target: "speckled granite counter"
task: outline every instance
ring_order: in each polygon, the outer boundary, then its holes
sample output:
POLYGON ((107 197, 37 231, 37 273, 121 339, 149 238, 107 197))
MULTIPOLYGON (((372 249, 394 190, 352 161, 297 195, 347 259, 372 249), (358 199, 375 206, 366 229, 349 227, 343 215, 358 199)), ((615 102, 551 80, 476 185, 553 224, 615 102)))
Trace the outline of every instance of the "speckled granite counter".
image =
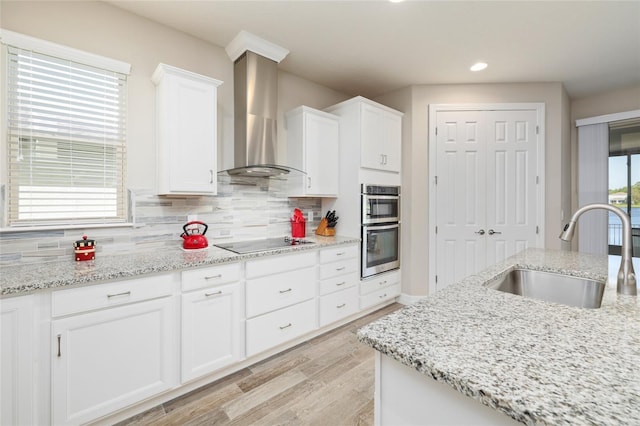
POLYGON ((614 282, 620 259, 571 252, 530 249, 522 253, 364 327, 358 331, 359 339, 392 358, 434 379, 448 384, 460 392, 506 414, 514 419, 527 424, 547 424, 640 425, 640 297, 617 296, 614 282), (609 280, 600 309, 581 309, 526 298, 485 288, 483 284, 515 266, 570 274, 584 277, 609 280))
POLYGON ((262 252, 240 255, 213 246, 202 250, 185 251, 181 247, 181 240, 160 249, 132 252, 116 255, 97 255, 96 260, 79 262, 72 260, 51 262, 0 267, 0 296, 17 295, 48 288, 55 288, 83 284, 92 284, 98 281, 131 278, 146 274, 181 270, 196 267, 226 263, 254 258, 314 249, 359 242, 358 238, 338 237, 317 237, 306 238, 317 244, 305 244, 262 252))

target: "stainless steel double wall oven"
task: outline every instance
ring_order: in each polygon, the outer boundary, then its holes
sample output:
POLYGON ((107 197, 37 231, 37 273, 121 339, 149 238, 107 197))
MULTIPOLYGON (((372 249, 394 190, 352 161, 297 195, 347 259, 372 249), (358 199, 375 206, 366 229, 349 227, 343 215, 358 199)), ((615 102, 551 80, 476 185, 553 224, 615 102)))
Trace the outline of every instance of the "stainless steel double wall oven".
POLYGON ((361 277, 364 278, 400 267, 400 186, 384 186, 368 184, 361 184, 361 226, 362 248, 361 277))

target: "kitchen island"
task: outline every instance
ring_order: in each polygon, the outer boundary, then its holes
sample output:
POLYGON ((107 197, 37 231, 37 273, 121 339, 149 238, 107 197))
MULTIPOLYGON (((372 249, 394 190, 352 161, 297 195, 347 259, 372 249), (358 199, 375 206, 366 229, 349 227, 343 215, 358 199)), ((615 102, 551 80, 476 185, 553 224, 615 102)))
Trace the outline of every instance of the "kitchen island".
POLYGON ((523 252, 364 327, 357 332, 359 339, 379 351, 376 375, 376 421, 380 424, 463 424, 473 418, 473 424, 506 424, 518 422, 529 424, 562 424, 623 425, 640 424, 640 304, 637 297, 617 295, 615 278, 620 258, 551 250, 529 249, 523 252), (485 284, 515 267, 561 273, 587 278, 608 280, 601 307, 597 309, 583 309, 531 299, 486 288, 485 284))

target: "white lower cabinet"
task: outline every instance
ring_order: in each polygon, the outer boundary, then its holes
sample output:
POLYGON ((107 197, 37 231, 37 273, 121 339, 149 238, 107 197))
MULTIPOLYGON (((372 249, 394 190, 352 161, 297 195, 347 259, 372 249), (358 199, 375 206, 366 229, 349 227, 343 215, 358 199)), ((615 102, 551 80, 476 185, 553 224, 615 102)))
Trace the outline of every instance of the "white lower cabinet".
POLYGON ((344 247, 329 248, 320 250, 319 323, 321 327, 340 320, 358 312, 358 291, 357 284, 359 280, 358 270, 359 266, 357 245, 349 245, 344 247))
POLYGON ((246 355, 251 356, 303 335, 317 328, 317 304, 316 300, 317 286, 317 251, 311 251, 302 253, 278 256, 270 259, 251 260, 246 262, 246 310, 247 314, 246 329, 246 355))
MULTIPOLYGON (((116 302, 117 306, 68 316, 52 320, 52 423, 57 425, 85 423, 174 387, 178 384, 178 370, 175 304, 175 297, 166 293, 167 283, 171 281, 170 275, 60 291, 60 300, 74 299, 76 290, 103 292, 105 305, 116 302), (151 299, 127 304, 127 299, 136 293, 139 289, 151 299)), ((56 298, 53 297, 52 312, 56 312, 56 298)))
MULTIPOLYGON (((219 280, 224 281, 227 276, 232 282, 215 286, 211 286, 182 294, 182 310, 181 379, 183 383, 215 371, 239 361, 242 357, 244 340, 242 307, 243 297, 241 283, 237 280, 240 274, 240 264, 233 264, 220 267, 205 268, 201 271, 205 281, 219 280)), ((183 272, 182 288, 190 288, 195 284, 187 280, 193 271, 183 272)))
POLYGON ((401 291, 400 274, 400 270, 396 270, 385 273, 379 274, 373 277, 360 282, 360 309, 363 310, 376 305, 390 300, 400 295, 401 291))
POLYGON ((33 373, 34 353, 32 341, 33 337, 33 297, 31 295, 0 300, 0 425, 25 425, 34 424, 33 415, 33 373))

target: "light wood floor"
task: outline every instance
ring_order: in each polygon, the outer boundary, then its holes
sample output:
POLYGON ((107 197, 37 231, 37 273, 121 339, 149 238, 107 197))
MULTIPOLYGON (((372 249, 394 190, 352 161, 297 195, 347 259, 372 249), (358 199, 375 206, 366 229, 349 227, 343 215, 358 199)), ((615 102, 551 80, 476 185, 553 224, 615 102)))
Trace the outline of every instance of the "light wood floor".
POLYGON ((355 334, 358 328, 382 316, 399 309, 402 305, 392 304, 380 310, 324 334, 190 393, 156 407, 120 423, 119 426, 130 425, 345 425, 373 425, 374 363, 374 350, 358 341, 355 334))

